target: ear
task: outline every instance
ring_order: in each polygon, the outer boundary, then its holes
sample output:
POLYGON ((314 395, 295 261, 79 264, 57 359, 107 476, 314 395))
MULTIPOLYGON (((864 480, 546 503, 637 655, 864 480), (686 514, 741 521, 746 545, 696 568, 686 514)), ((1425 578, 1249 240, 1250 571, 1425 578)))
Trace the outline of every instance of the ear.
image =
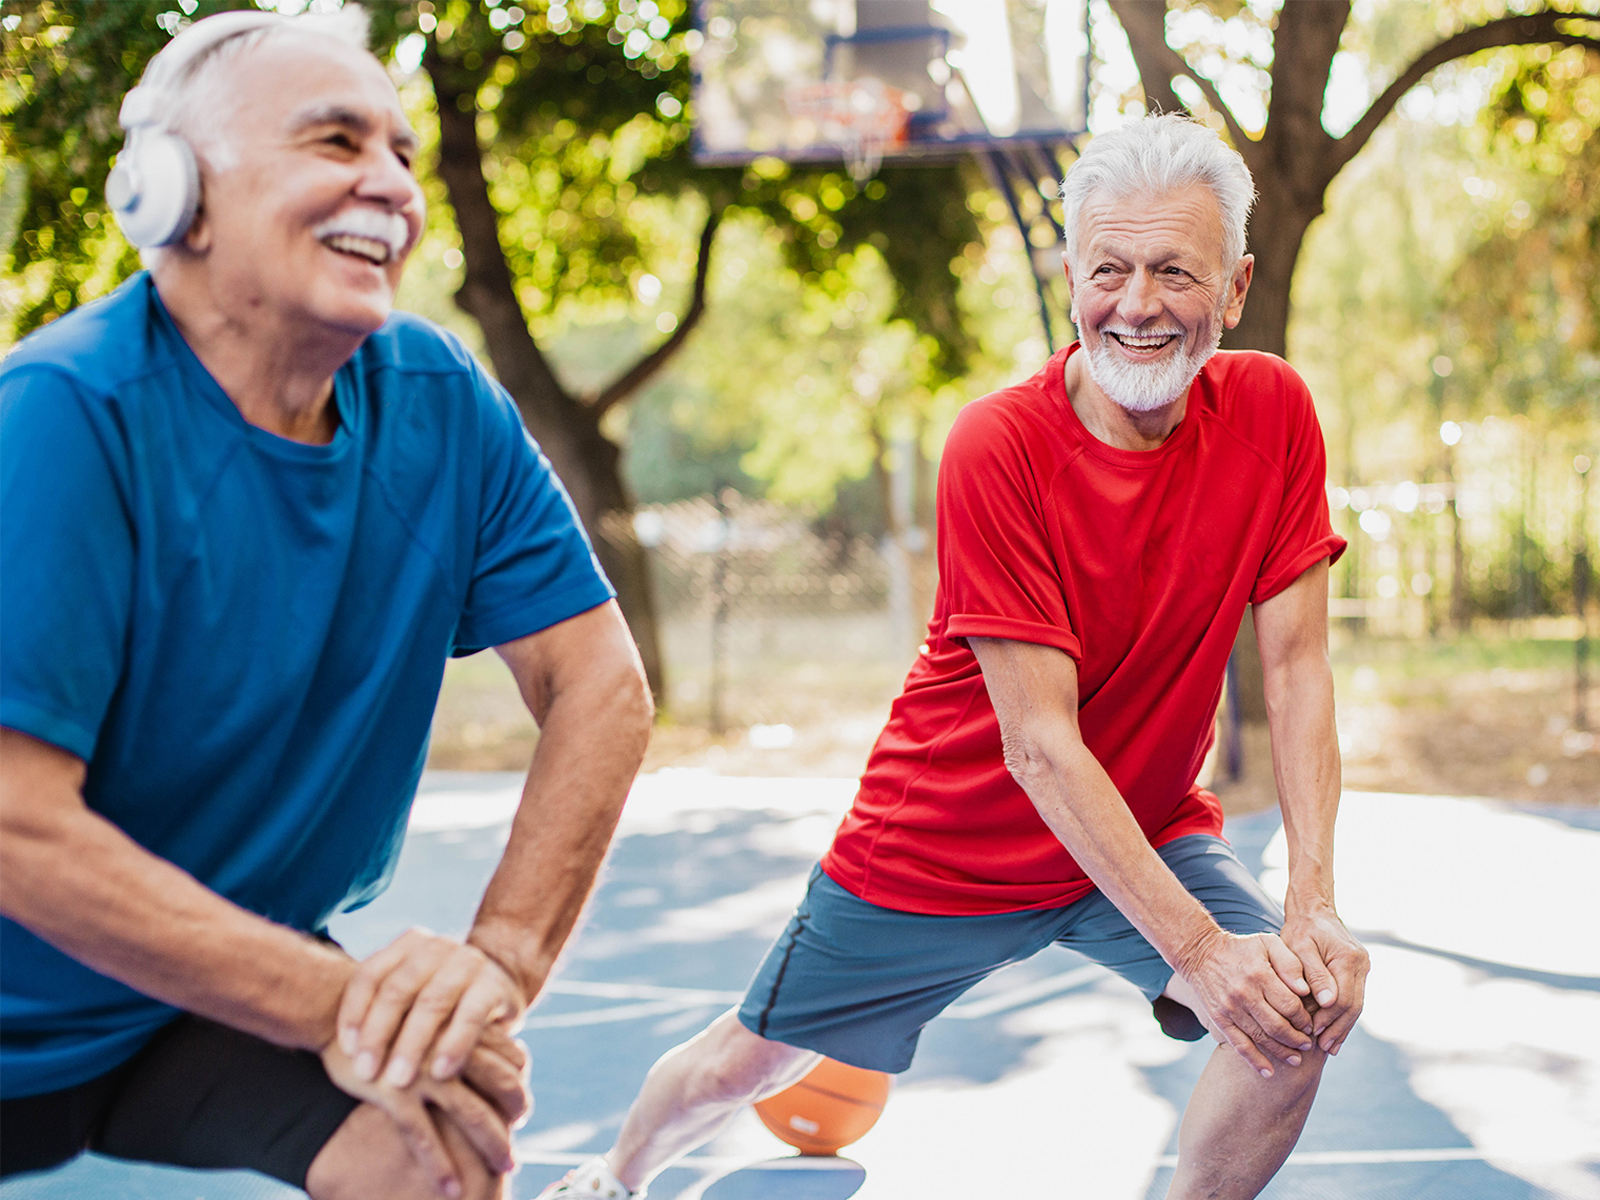
POLYGON ((1253 276, 1254 256, 1246 254, 1239 261, 1228 287, 1228 293, 1223 315, 1223 321, 1226 328, 1231 329, 1236 327, 1241 319, 1246 297, 1253 276))
POLYGON ((203 255, 208 251, 212 243, 213 233, 210 222, 204 182, 202 182, 200 198, 197 203, 194 216, 188 228, 179 240, 177 244, 190 254, 203 255))
POLYGON ((1075 296, 1075 284, 1070 255, 1064 250, 1061 255, 1064 273, 1069 293, 1069 317, 1074 325, 1078 324, 1076 311, 1075 296))

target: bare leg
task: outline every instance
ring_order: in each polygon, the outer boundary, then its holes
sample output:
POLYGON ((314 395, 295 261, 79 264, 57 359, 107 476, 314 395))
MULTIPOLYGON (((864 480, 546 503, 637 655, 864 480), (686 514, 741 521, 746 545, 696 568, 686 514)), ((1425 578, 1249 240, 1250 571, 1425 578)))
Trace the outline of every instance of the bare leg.
POLYGON ((635 1192, 678 1156, 710 1139, 743 1106, 778 1092, 804 1076, 822 1056, 765 1039, 747 1030, 730 1010, 699 1035, 665 1054, 651 1069, 622 1126, 616 1145, 605 1155, 608 1166, 622 1184, 635 1192))
MULTIPOLYGON (((313 1200, 368 1200, 379 1196, 387 1200, 444 1200, 428 1176, 420 1169, 389 1115, 371 1105, 362 1104, 350 1114, 311 1163, 305 1188, 313 1200)), ((502 1200, 509 1195, 507 1177, 490 1173, 476 1151, 448 1118, 439 1118, 438 1123, 446 1148, 457 1167, 462 1186, 461 1200, 502 1200)))
MULTIPOLYGON (((1314 1099, 1326 1059, 1320 1049, 1302 1053, 1301 1067, 1276 1063, 1272 1080, 1263 1079, 1228 1045, 1216 1047, 1187 1105, 1179 1132, 1179 1163, 1168 1192, 1168 1200, 1248 1200, 1258 1195, 1286 1159, 1298 1139, 1314 1099)), ((1202 1013, 1197 1000, 1182 981, 1175 978, 1166 994, 1202 1013)))

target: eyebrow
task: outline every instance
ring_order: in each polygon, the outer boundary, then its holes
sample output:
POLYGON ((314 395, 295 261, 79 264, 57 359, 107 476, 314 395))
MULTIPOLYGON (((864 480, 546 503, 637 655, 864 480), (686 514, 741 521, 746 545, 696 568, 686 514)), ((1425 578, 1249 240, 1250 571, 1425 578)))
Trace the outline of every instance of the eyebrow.
MULTIPOLYGON (((1176 247, 1157 245, 1152 253, 1148 253, 1143 256, 1146 260, 1156 265, 1186 262, 1199 255, 1193 249, 1183 250, 1176 247)), ((1093 244, 1087 257, 1114 258, 1127 262, 1132 262, 1136 256, 1132 252, 1133 246, 1127 242, 1093 244)))
MULTIPOLYGON (((299 111, 290 121, 289 130, 292 135, 320 126, 331 125, 343 127, 363 137, 370 136, 375 125, 367 114, 340 103, 333 102, 312 105, 299 111)), ((391 140, 391 145, 397 149, 415 152, 421 141, 403 120, 400 129, 391 140)))

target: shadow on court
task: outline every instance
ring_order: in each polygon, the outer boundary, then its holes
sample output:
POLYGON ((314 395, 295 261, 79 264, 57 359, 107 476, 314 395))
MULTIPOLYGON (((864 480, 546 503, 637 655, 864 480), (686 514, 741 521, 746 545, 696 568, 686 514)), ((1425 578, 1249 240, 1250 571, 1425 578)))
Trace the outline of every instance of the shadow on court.
MULTIPOLYGON (((1600 903, 1600 811, 1518 810, 1487 802, 1350 794, 1341 815, 1338 856, 1341 911, 1368 939, 1375 965, 1364 1023, 1329 1070, 1299 1148, 1267 1191, 1267 1200, 1600 1200, 1600 950, 1591 923, 1600 903)), ((1051 1195, 1137 1200, 1160 1198, 1170 1177, 1179 1113, 1210 1050, 1164 1039, 1135 990, 1075 954, 1055 949, 995 975, 927 1028, 915 1066, 899 1079, 880 1123, 842 1160, 771 1160, 787 1151, 749 1114, 653 1185, 651 1200, 844 1200, 970 1195, 1002 1173, 1051 1195)), ((523 1033, 532 1056, 536 1111, 518 1138, 520 1200, 609 1143, 653 1059, 734 1003, 773 935, 783 926, 854 787, 842 779, 732 779, 689 770, 641 777, 586 923, 523 1033)), ((354 954, 367 954, 412 924, 461 933, 502 848, 519 784, 514 776, 435 773, 426 778, 394 886, 372 906, 338 920, 333 932, 354 954)), ((2 1200, 111 1195, 137 1200, 274 1200, 299 1193, 248 1174, 182 1172, 86 1157, 66 1168, 0 1187, 2 1200)), ((1230 822, 1229 837, 1269 888, 1282 887, 1283 845, 1277 817, 1263 813, 1230 822)))

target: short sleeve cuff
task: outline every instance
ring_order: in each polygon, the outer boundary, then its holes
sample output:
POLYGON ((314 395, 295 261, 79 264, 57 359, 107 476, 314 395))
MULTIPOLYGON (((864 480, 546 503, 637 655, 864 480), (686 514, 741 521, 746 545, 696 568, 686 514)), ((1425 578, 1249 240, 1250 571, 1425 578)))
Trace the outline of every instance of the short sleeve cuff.
POLYGON ((96 739, 95 732, 84 728, 79 722, 61 716, 43 707, 15 696, 7 696, 0 700, 0 726, 25 734, 50 744, 87 762, 92 755, 96 739))
POLYGON ((616 594, 604 576, 596 573, 572 581, 564 587, 542 589, 533 602, 521 602, 504 605, 486 614, 475 614, 470 623, 464 622, 458 628, 452 653, 456 657, 472 654, 492 646, 499 646, 536 633, 606 603, 616 594))
POLYGON ((946 627, 946 634, 953 638, 967 638, 976 637, 1015 641, 1048 646, 1061 650, 1075 660, 1082 660, 1081 644, 1074 634, 1057 626, 998 616, 977 614, 956 614, 949 618, 946 627))
POLYGON ((1335 534, 1330 533, 1307 547, 1271 574, 1259 577, 1250 598, 1250 603, 1257 604, 1265 602, 1285 589, 1316 563, 1326 558, 1331 565, 1339 559, 1347 545, 1346 540, 1335 534))

